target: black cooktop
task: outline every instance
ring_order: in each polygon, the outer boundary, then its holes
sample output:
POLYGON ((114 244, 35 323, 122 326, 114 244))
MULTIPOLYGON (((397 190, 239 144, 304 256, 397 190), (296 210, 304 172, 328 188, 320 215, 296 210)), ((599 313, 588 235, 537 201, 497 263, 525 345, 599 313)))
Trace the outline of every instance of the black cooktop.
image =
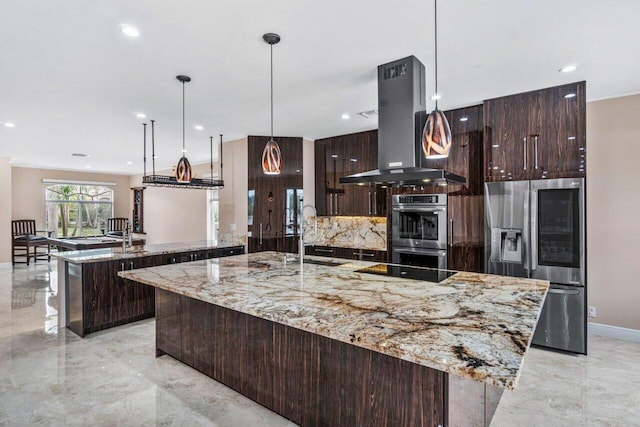
POLYGON ((438 283, 455 274, 455 271, 440 270, 436 269, 398 265, 377 264, 372 266, 356 270, 356 272, 361 273, 371 274, 418 280, 438 283))

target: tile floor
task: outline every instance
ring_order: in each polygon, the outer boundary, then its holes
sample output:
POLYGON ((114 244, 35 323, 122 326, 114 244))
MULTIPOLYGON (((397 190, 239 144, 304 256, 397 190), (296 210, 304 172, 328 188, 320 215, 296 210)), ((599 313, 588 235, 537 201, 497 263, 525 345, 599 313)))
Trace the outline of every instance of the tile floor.
MULTIPOLYGON (((97 333, 81 339, 71 332, 57 329, 57 287, 55 263, 40 263, 35 266, 0 267, 0 425, 134 425, 289 426, 293 424, 222 385, 167 356, 154 358, 154 319, 147 320, 97 333)), ((594 336, 590 336, 589 357, 573 356, 533 349, 527 357, 519 386, 515 392, 505 392, 491 426, 621 426, 640 425, 640 344, 594 336)))

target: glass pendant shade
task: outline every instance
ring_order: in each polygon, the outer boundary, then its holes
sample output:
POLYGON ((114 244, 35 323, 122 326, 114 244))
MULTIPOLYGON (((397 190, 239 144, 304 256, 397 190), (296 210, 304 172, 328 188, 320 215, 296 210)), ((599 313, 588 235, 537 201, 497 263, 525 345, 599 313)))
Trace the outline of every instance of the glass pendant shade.
POLYGON ((176 168, 176 180, 180 183, 190 183, 192 178, 192 171, 191 166, 187 158, 183 156, 179 161, 176 168))
POLYGON ((452 137, 450 127, 447 119, 442 111, 435 109, 428 116, 424 128, 422 138, 422 147, 424 154, 427 159, 438 159, 448 157, 451 146, 452 137))
POLYGON ((281 173, 282 165, 282 156, 280 148, 276 141, 272 139, 270 139, 265 146, 263 150, 262 157, 262 165, 263 173, 267 175, 277 175, 281 173))

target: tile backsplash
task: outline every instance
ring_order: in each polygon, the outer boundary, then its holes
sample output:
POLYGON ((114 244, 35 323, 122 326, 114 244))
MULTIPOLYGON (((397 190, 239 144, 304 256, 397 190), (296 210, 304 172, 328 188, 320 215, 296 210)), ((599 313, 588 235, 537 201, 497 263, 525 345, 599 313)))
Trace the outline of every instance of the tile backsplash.
POLYGON ((387 221, 385 217, 370 217, 332 216, 330 217, 317 217, 318 232, 314 234, 314 217, 306 218, 305 225, 305 242, 311 244, 323 246, 329 246, 366 249, 375 250, 387 250, 387 221))

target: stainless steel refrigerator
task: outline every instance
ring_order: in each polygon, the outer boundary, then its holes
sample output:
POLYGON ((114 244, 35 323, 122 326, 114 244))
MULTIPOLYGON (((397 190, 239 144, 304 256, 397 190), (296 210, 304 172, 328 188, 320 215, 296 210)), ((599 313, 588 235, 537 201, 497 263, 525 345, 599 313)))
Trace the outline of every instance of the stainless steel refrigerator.
POLYGON ((485 183, 485 272, 493 274, 549 280, 551 283, 533 339, 533 344, 576 353, 586 354, 586 266, 585 239, 585 187, 583 177, 558 179, 485 183))

